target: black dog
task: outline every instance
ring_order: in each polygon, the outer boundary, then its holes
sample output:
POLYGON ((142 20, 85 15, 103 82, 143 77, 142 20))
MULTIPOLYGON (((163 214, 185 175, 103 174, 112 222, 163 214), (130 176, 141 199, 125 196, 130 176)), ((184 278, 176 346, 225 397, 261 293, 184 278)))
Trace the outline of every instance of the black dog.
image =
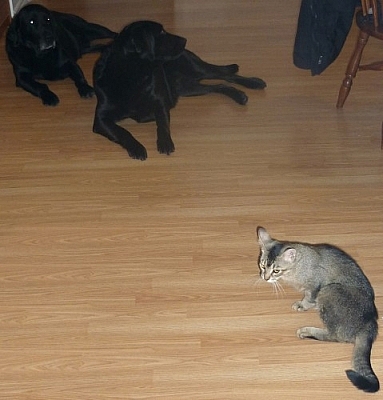
POLYGON ((143 160, 147 158, 146 148, 134 138, 131 134, 115 123, 125 118, 132 118, 138 122, 157 121, 157 148, 160 153, 171 154, 175 149, 170 132, 170 111, 176 104, 179 96, 195 96, 211 93, 221 93, 231 98, 238 103, 244 105, 248 99, 245 93, 225 84, 206 85, 199 82, 203 79, 218 79, 255 89, 263 89, 266 85, 264 81, 258 78, 247 78, 237 75, 238 64, 219 66, 206 63, 193 53, 185 49, 186 39, 167 33, 159 23, 148 21, 139 21, 126 26, 113 42, 103 52, 100 58, 96 63, 93 76, 96 95, 98 101, 94 121, 93 131, 102 135, 126 149, 132 158, 143 160))
POLYGON ((82 71, 76 62, 85 53, 101 50, 104 46, 100 44, 92 46, 90 42, 97 39, 114 38, 117 34, 102 26, 90 23, 75 15, 51 11, 40 5, 31 4, 24 7, 13 19, 9 27, 6 38, 6 49, 9 59, 13 66, 17 86, 40 98, 45 105, 54 106, 59 103, 59 99, 54 93, 50 91, 47 85, 37 82, 36 79, 51 80, 57 80, 69 77, 73 80, 81 97, 86 98, 93 96, 94 90, 87 82, 82 71))

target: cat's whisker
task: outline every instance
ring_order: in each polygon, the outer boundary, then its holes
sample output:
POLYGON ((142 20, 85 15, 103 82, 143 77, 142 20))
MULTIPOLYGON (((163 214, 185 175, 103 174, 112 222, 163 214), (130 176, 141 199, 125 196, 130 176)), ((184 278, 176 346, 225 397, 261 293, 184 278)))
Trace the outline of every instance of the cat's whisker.
POLYGON ((282 295, 285 295, 285 290, 282 284, 281 284, 277 281, 276 283, 280 291, 281 294, 282 292, 282 295))
POLYGON ((277 297, 278 299, 281 295, 283 298, 283 290, 282 292, 281 287, 280 285, 276 280, 275 285, 277 297))
POLYGON ((274 294, 278 299, 279 296, 279 292, 277 282, 272 282, 272 283, 274 294))
POLYGON ((278 299, 280 296, 281 295, 283 297, 285 293, 285 291, 282 285, 277 281, 271 281, 273 282, 269 282, 272 284, 274 293, 278 299))
POLYGON ((261 278, 259 277, 254 281, 253 285, 257 287, 265 281, 261 278))
POLYGON ((259 290, 259 289, 262 284, 266 282, 262 279, 262 278, 258 276, 257 278, 256 276, 253 278, 252 285, 255 289, 258 294, 259 290))

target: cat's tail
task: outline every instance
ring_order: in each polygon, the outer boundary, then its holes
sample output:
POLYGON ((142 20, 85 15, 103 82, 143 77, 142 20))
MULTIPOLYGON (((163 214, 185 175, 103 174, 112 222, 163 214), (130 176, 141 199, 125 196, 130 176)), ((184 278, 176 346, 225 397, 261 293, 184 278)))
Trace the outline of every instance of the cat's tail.
POLYGON ((372 368, 371 365, 370 359, 373 340, 370 335, 361 335, 356 337, 353 354, 353 370, 346 370, 346 373, 351 382, 359 389, 369 393, 377 392, 380 387, 379 381, 372 368))

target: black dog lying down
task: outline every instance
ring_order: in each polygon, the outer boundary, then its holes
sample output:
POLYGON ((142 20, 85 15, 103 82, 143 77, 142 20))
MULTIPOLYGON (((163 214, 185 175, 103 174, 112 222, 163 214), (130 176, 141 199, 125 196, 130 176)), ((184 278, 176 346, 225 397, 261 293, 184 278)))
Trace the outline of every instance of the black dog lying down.
POLYGON ((76 62, 83 54, 101 50, 104 46, 100 44, 91 46, 91 41, 99 39, 114 38, 117 34, 98 24, 90 23, 75 15, 51 11, 40 5, 31 4, 24 7, 13 19, 9 27, 6 38, 6 49, 9 59, 13 66, 17 86, 40 98, 45 105, 53 106, 59 104, 59 99, 54 93, 50 91, 47 85, 36 81, 36 79, 51 80, 57 80, 69 77, 73 80, 81 97, 87 98, 93 96, 94 90, 87 82, 82 71, 76 62))
POLYGON ((199 82, 204 79, 217 79, 244 86, 253 89, 264 89, 267 83, 258 78, 247 78, 237 75, 238 64, 219 66, 206 63, 193 53, 185 49, 186 39, 167 33, 159 23, 148 21, 139 21, 126 26, 113 42, 103 52, 94 69, 94 86, 98 102, 95 114, 93 131, 102 135, 126 149, 132 158, 144 160, 148 157, 145 147, 134 138, 132 134, 115 123, 125 118, 132 118, 138 122, 157 121, 157 148, 160 153, 169 154, 175 150, 170 131, 170 111, 176 104, 179 96, 196 96, 211 93, 221 93, 231 98, 238 103, 244 105, 248 99, 245 93, 233 87, 222 84, 207 85, 199 82))

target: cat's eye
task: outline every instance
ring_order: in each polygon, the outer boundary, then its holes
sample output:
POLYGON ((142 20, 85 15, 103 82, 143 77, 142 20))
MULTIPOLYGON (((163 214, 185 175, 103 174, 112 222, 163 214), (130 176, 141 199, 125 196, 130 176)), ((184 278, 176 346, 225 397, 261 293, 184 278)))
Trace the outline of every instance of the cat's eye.
POLYGON ((279 269, 275 269, 274 268, 273 273, 278 274, 282 271, 279 269))

